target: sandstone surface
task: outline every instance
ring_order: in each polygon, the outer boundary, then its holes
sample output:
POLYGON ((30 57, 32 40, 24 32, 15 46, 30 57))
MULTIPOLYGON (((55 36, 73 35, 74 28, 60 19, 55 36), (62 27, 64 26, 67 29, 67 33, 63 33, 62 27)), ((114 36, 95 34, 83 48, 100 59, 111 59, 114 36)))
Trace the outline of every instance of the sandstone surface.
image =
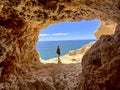
POLYGON ((120 90, 120 76, 119 78, 120 72, 119 68, 120 66, 120 35, 120 23, 116 28, 115 34, 113 35, 103 35, 88 51, 83 57, 82 62, 82 73, 84 77, 83 90, 120 90))
POLYGON ((94 33, 97 39, 98 39, 103 35, 113 35, 114 34, 117 23, 109 21, 106 22, 102 21, 101 22, 101 23, 99 27, 95 33, 94 33))

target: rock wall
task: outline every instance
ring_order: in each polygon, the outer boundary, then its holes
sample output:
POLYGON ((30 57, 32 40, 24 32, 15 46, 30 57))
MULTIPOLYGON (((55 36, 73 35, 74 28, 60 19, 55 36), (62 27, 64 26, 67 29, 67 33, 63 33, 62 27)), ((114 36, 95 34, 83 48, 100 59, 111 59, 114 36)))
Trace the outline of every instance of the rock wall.
MULTIPOLYGON (((71 21, 90 20, 94 19, 98 19, 102 20, 106 22, 108 21, 112 21, 118 23, 119 23, 120 19, 120 4, 119 0, 66 0, 0 0, 0 66, 3 68, 1 72, 0 83, 0 89, 9 90, 7 89, 17 90, 21 89, 22 90, 29 90, 29 89, 33 90, 38 89, 38 86, 39 86, 40 90, 54 90, 53 84, 49 83, 52 82, 48 80, 48 83, 45 83, 43 79, 41 82, 41 77, 49 76, 49 69, 47 72, 47 69, 43 70, 43 74, 42 72, 42 68, 46 68, 39 62, 39 57, 36 51, 35 46, 38 39, 38 35, 40 30, 50 25, 58 22, 71 21), (39 85, 38 84, 40 81, 39 85)), ((114 54, 118 55, 118 49, 116 49, 116 53, 114 54)), ((116 38, 115 36, 114 40, 118 40, 117 36, 116 38)), ((108 42, 100 44, 103 45, 107 43, 108 42)), ((113 79, 117 74, 114 74, 113 79)), ((116 42, 114 46, 118 45, 116 42)), ((108 45, 112 45, 109 42, 108 45)), ((113 67, 117 69, 117 66, 113 67)), ((106 57, 106 61, 108 60, 106 57)), ((102 47, 105 48, 105 46, 102 47)))
POLYGON ((120 66, 120 35, 120 23, 117 27, 114 35, 105 35, 101 36, 101 37, 84 56, 82 62, 83 70, 82 68, 83 73, 82 71, 84 77, 83 90, 120 90, 120 76, 119 78, 120 72, 119 68, 120 66))
POLYGON ((117 23, 109 21, 106 22, 102 21, 101 22, 101 23, 99 27, 95 33, 96 38, 98 39, 103 35, 113 35, 116 27, 117 23))

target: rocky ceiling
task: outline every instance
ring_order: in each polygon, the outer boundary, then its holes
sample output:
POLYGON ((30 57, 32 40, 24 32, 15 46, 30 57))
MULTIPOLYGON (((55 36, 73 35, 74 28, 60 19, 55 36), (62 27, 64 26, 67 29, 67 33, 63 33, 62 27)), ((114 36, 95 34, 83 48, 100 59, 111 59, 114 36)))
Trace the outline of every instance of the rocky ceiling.
POLYGON ((50 23, 52 24, 53 23, 67 21, 79 21, 84 19, 87 20, 95 19, 106 20, 111 20, 117 22, 119 21, 120 17, 119 18, 120 8, 120 4, 119 0, 82 0, 1 0, 0 3, 0 20, 1 20, 0 24, 6 26, 4 27, 8 27, 10 23, 17 24, 15 23, 19 22, 19 24, 25 22, 23 23, 29 22, 41 25, 41 24, 50 23))

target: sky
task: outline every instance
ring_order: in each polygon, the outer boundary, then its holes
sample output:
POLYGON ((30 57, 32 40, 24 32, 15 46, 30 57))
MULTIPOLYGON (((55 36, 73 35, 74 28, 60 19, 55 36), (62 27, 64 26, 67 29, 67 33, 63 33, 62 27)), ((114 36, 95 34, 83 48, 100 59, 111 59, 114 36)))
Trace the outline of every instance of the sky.
POLYGON ((95 39, 94 33, 97 29, 99 27, 100 21, 98 20, 82 20, 84 21, 76 22, 62 22, 55 24, 52 25, 40 31, 39 40, 40 41, 51 41, 66 40, 82 40, 91 39, 95 39))

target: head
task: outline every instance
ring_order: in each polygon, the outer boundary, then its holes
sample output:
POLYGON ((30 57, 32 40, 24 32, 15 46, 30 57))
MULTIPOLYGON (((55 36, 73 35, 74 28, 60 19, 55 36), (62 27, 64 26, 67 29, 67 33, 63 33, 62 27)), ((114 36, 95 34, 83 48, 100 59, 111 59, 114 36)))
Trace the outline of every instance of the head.
POLYGON ((57 47, 59 48, 59 44, 57 47))

